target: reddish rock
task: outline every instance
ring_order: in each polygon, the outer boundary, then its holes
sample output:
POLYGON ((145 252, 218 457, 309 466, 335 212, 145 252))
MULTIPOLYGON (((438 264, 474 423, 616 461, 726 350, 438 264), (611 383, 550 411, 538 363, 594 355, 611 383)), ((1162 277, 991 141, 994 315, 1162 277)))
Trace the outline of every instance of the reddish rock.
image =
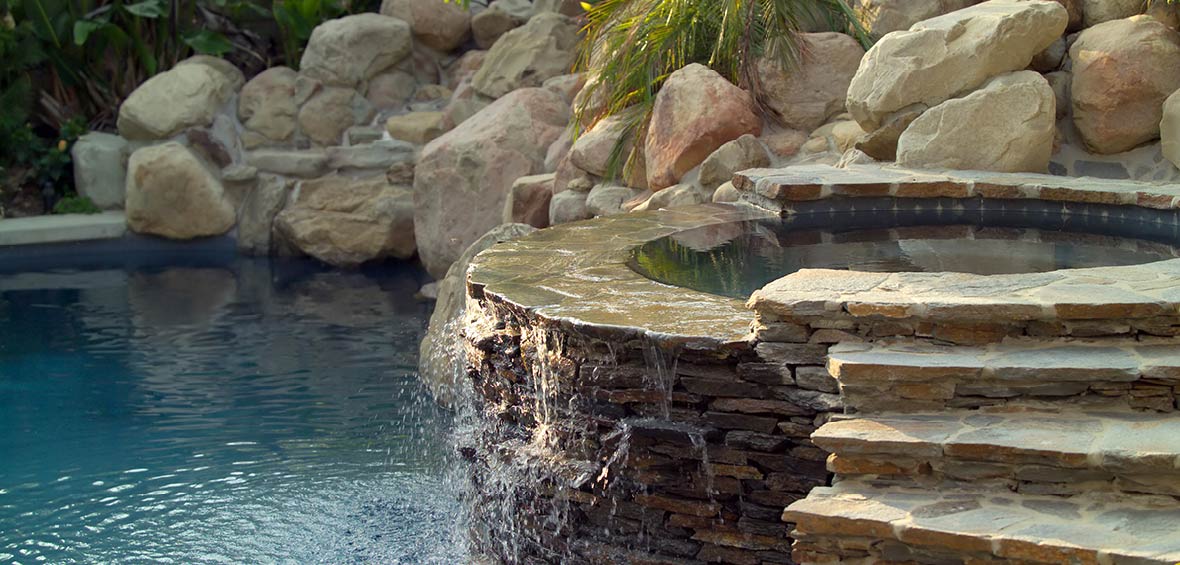
POLYGON ((756 113, 752 97, 745 91, 730 83, 719 74, 702 65, 692 64, 673 73, 664 84, 657 96, 647 137, 645 151, 649 185, 654 191, 675 185, 684 174, 699 164, 720 146, 745 134, 761 134, 761 120, 756 113))

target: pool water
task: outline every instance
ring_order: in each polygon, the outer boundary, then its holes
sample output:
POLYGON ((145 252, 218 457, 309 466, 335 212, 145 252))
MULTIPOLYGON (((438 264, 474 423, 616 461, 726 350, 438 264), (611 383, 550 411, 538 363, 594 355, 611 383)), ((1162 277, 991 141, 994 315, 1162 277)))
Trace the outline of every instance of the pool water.
POLYGON ((832 269, 877 272, 951 272, 990 275, 1041 272, 1066 269, 1140 264, 1180 257, 1180 217, 1176 212, 1087 204, 1066 205, 1033 201, 929 199, 863 199, 854 201, 828 201, 802 205, 785 218, 715 225, 682 232, 650 242, 635 251, 631 268, 656 281, 725 296, 745 298, 772 281, 802 269, 832 269))
POLYGON ((331 271, 308 262, 234 259, 0 274, 0 563, 463 563, 465 527, 453 483, 448 417, 431 403, 415 377, 416 353, 431 307, 411 298, 427 275, 410 267, 350 273, 331 271))

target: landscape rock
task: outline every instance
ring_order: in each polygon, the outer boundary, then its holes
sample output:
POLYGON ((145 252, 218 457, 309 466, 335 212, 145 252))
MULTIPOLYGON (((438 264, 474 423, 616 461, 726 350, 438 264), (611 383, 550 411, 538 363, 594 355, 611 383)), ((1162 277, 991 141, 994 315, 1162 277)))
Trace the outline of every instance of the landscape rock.
POLYGON ((554 173, 521 177, 514 182, 505 204, 502 219, 503 223, 515 223, 526 224, 536 228, 544 228, 549 226, 549 206, 553 193, 554 173))
POLYGON ((1160 126, 1161 132, 1161 148, 1164 156, 1174 165, 1180 168, 1180 89, 1167 98, 1163 106, 1160 126))
POLYGON ((474 16, 471 21, 472 32, 477 46, 481 49, 490 49, 499 38, 509 31, 521 26, 525 20, 517 17, 500 7, 499 2, 495 2, 489 8, 474 16))
POLYGON ((300 73, 319 80, 328 85, 355 87, 397 64, 411 53, 412 42, 410 25, 401 19, 372 13, 363 13, 326 21, 313 30, 301 60, 300 73))
POLYGON ((994 78, 978 90, 965 97, 949 100, 930 109, 915 120, 902 134, 898 142, 897 161, 900 166, 919 168, 984 170, 1002 172, 1046 172, 1052 151, 1055 128, 1054 94, 1046 79, 1032 71, 1021 71, 994 78))
POLYGON ((907 30, 913 25, 921 21, 962 9, 979 2, 981 0, 861 0, 857 5, 856 11, 858 18, 867 31, 874 37, 879 38, 890 32, 907 30))
MULTIPOLYGON (((616 115, 604 118, 587 131, 581 133, 571 146, 569 156, 573 164, 582 170, 597 176, 606 176, 609 166, 612 153, 622 137, 627 133, 626 128, 627 122, 624 117, 616 115)), ((622 149, 622 156, 623 160, 632 150, 634 145, 632 140, 627 140, 622 149)))
POLYGON ((796 154, 808 138, 808 132, 791 129, 776 129, 772 131, 764 131, 760 139, 771 153, 776 156, 781 158, 790 157, 796 154))
POLYGON ((291 140, 296 130, 296 117, 299 109, 295 101, 295 88, 297 73, 292 69, 285 67, 274 67, 259 74, 246 83, 241 90, 238 102, 238 117, 246 128, 263 136, 271 142, 285 142, 291 140))
POLYGON ((714 192, 712 196, 712 202, 717 203, 733 203, 741 200, 741 192, 737 190, 731 182, 727 182, 718 187, 714 192))
POLYGON ((691 64, 672 73, 657 95, 645 144, 647 178, 650 188, 657 191, 674 184, 723 144, 746 134, 760 135, 762 120, 756 113, 752 98, 747 92, 730 83, 719 74, 703 65, 691 64))
POLYGON ((441 136, 448 128, 445 113, 436 111, 424 111, 392 116, 386 121, 386 129, 392 138, 418 144, 425 144, 441 136))
POLYGON ((329 171, 329 158, 325 152, 317 150, 301 150, 261 149, 247 153, 246 160, 248 164, 262 171, 283 175, 307 178, 319 176, 329 171))
POLYGON ((341 176, 330 176, 302 182, 294 201, 275 218, 276 229, 286 241, 308 255, 334 266, 355 267, 367 262, 392 257, 406 260, 415 254, 412 195, 408 187, 389 184, 384 175, 360 179, 341 176))
POLYGON ((263 256, 271 255, 272 249, 273 220, 286 204, 291 182, 277 175, 263 174, 257 180, 246 195, 239 211, 237 235, 237 246, 240 251, 248 255, 263 256))
POLYGON ((753 135, 748 134, 723 145, 702 162, 700 171, 699 182, 704 188, 715 188, 726 182, 730 182, 735 173, 747 169, 765 167, 769 166, 770 161, 765 148, 753 135))
POLYGON ((71 147, 75 186, 79 195, 86 197, 98 207, 105 210, 118 210, 124 207, 127 167, 127 162, 130 152, 128 142, 120 136, 101 132, 90 132, 80 137, 71 147))
POLYGON ((779 61, 771 58, 764 58, 758 62, 759 77, 765 96, 764 102, 780 119, 782 124, 788 128, 811 130, 821 125, 830 118, 844 111, 850 82, 856 73, 865 52, 858 42, 849 35, 833 32, 805 33, 800 36, 805 55, 801 65, 794 69, 784 70, 779 61))
POLYGON ((877 160, 888 161, 895 161, 898 141, 901 135, 909 125, 928 108, 923 104, 917 104, 911 107, 894 112, 878 129, 863 134, 853 146, 877 160))
POLYGON ((369 83, 366 93, 366 98, 372 106, 378 109, 388 109, 401 107, 409 101, 418 87, 417 82, 413 75, 402 70, 394 69, 375 76, 369 83))
POLYGON ((331 147, 326 150, 329 168, 347 173, 370 170, 383 172, 396 163, 414 160, 415 150, 413 145, 404 141, 380 139, 372 142, 346 146, 331 147))
POLYGON ((298 114, 298 122, 303 134, 316 143, 324 146, 339 145, 345 131, 355 125, 366 125, 376 112, 366 99, 362 97, 353 89, 340 87, 326 87, 314 95, 303 105, 298 114))
POLYGON ((550 78, 543 82, 542 87, 556 92, 572 103, 577 95, 583 87, 585 82, 585 75, 582 73, 571 73, 550 78))
POLYGON ((1043 51, 1037 54, 1030 63, 1030 69, 1044 73, 1055 71, 1060 67, 1067 53, 1067 43, 1064 36, 1059 38, 1043 51))
POLYGON ((588 193, 568 190, 554 194, 551 200, 549 210, 549 220, 551 225, 555 225, 588 219, 593 217, 587 207, 588 193))
POLYGON ((183 240, 224 234, 232 228, 235 222, 235 211, 214 171, 196 157, 188 148, 175 141, 137 149, 129 159, 126 187, 126 216, 129 228, 136 233, 155 235, 172 239, 183 240))
POLYGON ((380 10, 381 14, 397 18, 409 23, 415 39, 428 47, 444 52, 448 52, 462 45, 470 35, 472 20, 470 12, 456 1, 444 2, 437 0, 383 0, 380 10))
POLYGON ((523 26, 505 33, 489 51, 483 64, 473 77, 473 86, 479 92, 494 99, 520 88, 540 86, 546 79, 569 73, 576 58, 579 37, 577 23, 564 16, 547 12, 536 16, 523 26))
POLYGON ((1159 137, 1163 101, 1180 87, 1180 34, 1147 15, 1133 18, 1109 21, 1084 30, 1070 49, 1070 56, 1073 64, 1070 91, 1074 124, 1086 147, 1092 152, 1102 154, 1119 153, 1159 137))
POLYGON ((178 66, 194 64, 205 65, 220 73, 229 81, 231 90, 236 91, 242 87, 246 81, 243 72, 232 63, 222 58, 208 55, 198 54, 178 62, 173 67, 178 66))
POLYGON ((624 204, 633 200, 643 194, 642 190, 620 185, 607 183, 596 185, 587 195, 585 203, 588 213, 595 217, 610 216, 625 213, 624 204))
POLYGON ((666 209, 696 205, 710 200, 713 193, 711 189, 707 193, 697 186, 690 184, 679 184, 654 193, 648 200, 631 209, 635 212, 666 209))
POLYGON ((191 127, 211 124, 215 115, 228 101, 234 92, 234 82, 224 73, 204 64, 181 65, 156 75, 143 83, 125 100, 119 110, 117 125, 120 135, 129 140, 160 140, 169 138, 191 127))
POLYGON ((870 49, 849 86, 847 109, 867 133, 877 129, 896 111, 918 104, 931 107, 977 87, 993 76, 1026 68, 1034 56, 1049 47, 1064 31, 1068 21, 1067 10, 1058 3, 1048 0, 993 0, 915 24, 910 30, 889 34, 870 49))
POLYGON ((420 345, 419 374, 437 402, 444 406, 452 406, 456 389, 464 375, 463 364, 461 360, 460 331, 466 299, 466 273, 472 259, 479 253, 499 243, 516 239, 535 231, 533 227, 522 224, 505 224, 493 228, 470 245, 447 271, 445 276, 438 282, 437 299, 426 334, 420 345))
POLYGON ((1145 5, 1144 0, 1082 0, 1082 11, 1085 27, 1089 28, 1110 21, 1119 20, 1143 13, 1145 5))
POLYGON ((487 55, 487 50, 473 49, 464 53, 451 64, 448 68, 448 79, 445 84, 454 91, 461 82, 468 81, 482 67, 487 55))
POLYGON ((469 81, 464 81, 453 92, 451 99, 443 109, 447 122, 453 125, 457 125, 462 123, 491 104, 495 100, 477 92, 471 85, 469 81))
POLYGON ((416 167, 414 184, 415 224, 420 256, 428 271, 437 278, 443 276, 447 269, 471 243, 496 224, 512 186, 518 178, 542 172, 548 146, 558 138, 568 122, 570 109, 567 103, 555 93, 539 88, 527 88, 513 91, 430 143, 422 150, 416 167))
POLYGON ((534 0, 533 5, 534 14, 540 14, 548 12, 561 14, 572 18, 581 16, 584 13, 581 0, 534 0))

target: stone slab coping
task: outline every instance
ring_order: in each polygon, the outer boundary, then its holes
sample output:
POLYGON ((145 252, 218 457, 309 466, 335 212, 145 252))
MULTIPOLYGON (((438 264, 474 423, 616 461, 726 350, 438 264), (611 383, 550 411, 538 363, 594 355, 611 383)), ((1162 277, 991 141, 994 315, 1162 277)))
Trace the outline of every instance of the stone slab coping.
MULTIPOLYGON (((1009 275, 978 275, 954 273, 872 273, 804 269, 768 285, 751 297, 750 306, 767 318, 803 318, 845 313, 855 317, 910 318, 974 323, 1000 321, 1128 319, 1176 315, 1180 306, 1180 259, 1146 264, 1009 275)), ((1180 208, 1180 185, 1041 175, 971 171, 919 171, 887 166, 859 165, 843 169, 819 164, 778 169, 751 169, 735 176, 735 184, 749 203, 790 214, 792 204, 830 198, 934 198, 1035 199, 1052 202, 1139 206, 1156 209, 1180 208)))
POLYGON ((124 213, 120 211, 109 211, 96 214, 82 214, 50 215, 22 218, 0 219, 0 247, 5 246, 31 245, 113 239, 122 237, 127 231, 124 213))
POLYGON ((785 510, 782 520, 797 524, 796 531, 812 537, 893 539, 912 546, 950 549, 962 554, 983 554, 1019 562, 1048 563, 1128 563, 1172 565, 1180 561, 1180 508, 1173 497, 1111 493, 1097 493, 1065 497, 965 490, 934 491, 899 487, 876 488, 860 481, 844 480, 833 487, 815 488, 806 499, 794 503, 785 510))
POLYGON ((1131 382, 1142 378, 1168 382, 1180 382, 1180 344, 1160 338, 1158 342, 1128 339, 1078 340, 1013 340, 986 346, 950 346, 907 340, 838 344, 829 349, 828 367, 831 374, 844 384, 887 384, 891 382, 926 382, 951 378, 969 381, 977 379, 1010 383, 1042 384, 1052 382, 1094 381, 1099 382, 1131 382))
POLYGON ((648 242, 686 230, 726 223, 775 217, 764 210, 746 206, 707 204, 677 209, 612 216, 557 226, 494 247, 476 256, 468 273, 468 295, 509 304, 528 314, 589 336, 616 339, 650 338, 661 344, 703 349, 749 342, 753 317, 740 300, 667 285, 643 277, 628 266, 636 248, 648 242))
POLYGON ((840 456, 866 455, 926 460, 945 457, 994 463, 1046 465, 1077 469, 1101 469, 1118 473, 1165 474, 1173 476, 1180 472, 1175 465, 1180 459, 1180 414, 1163 415, 1129 411, 993 412, 956 411, 958 412, 874 415, 827 423, 811 436, 817 445, 840 456))

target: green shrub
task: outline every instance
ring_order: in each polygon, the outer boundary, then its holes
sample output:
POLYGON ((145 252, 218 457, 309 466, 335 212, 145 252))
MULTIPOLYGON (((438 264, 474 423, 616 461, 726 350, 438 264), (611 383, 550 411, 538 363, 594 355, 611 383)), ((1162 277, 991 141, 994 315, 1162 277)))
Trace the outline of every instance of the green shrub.
POLYGON ((89 198, 75 194, 64 197, 58 200, 53 209, 53 214, 96 214, 102 212, 89 198))

